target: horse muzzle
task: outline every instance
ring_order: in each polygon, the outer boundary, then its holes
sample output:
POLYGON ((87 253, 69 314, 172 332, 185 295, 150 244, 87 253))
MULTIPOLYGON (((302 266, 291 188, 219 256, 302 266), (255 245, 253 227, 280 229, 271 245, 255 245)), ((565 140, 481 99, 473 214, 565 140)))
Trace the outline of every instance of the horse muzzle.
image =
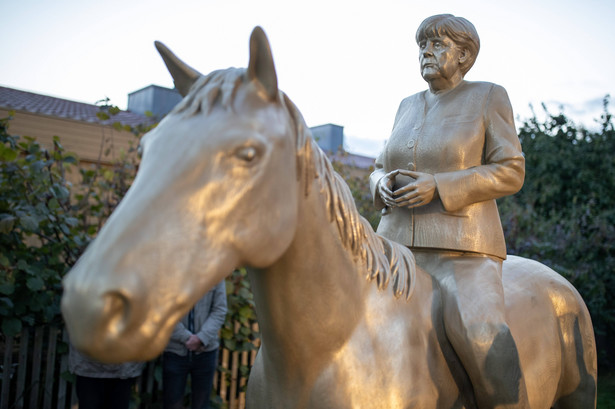
POLYGON ((65 289, 63 294, 61 306, 71 342, 77 349, 97 360, 108 363, 147 360, 157 356, 165 345, 165 341, 160 339, 157 335, 170 332, 159 328, 147 330, 154 327, 143 309, 137 309, 132 306, 144 304, 135 301, 133 296, 123 289, 98 291, 92 286, 87 286, 73 275, 68 275, 64 282, 65 289))

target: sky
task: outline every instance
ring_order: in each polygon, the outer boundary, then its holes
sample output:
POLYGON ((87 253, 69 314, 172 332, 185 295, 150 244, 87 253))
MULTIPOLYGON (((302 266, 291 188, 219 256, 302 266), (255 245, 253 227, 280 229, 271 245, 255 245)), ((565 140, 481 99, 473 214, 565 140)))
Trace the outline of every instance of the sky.
POLYGON ((493 82, 504 86, 508 92, 518 124, 532 115, 531 104, 539 117, 543 116, 542 103, 553 113, 562 112, 591 129, 602 112, 602 101, 607 94, 615 95, 615 8, 610 0, 427 1, 403 0, 172 0, 111 0, 101 1, 79 0, 0 0, 2 51, 0 55, 0 85, 92 104, 108 97, 111 103, 125 110, 128 93, 152 84, 173 87, 172 80, 153 45, 154 40, 162 41, 180 58, 203 74, 222 68, 248 66, 248 38, 255 25, 263 27, 270 41, 277 71, 279 87, 295 102, 310 126, 333 123, 344 127, 346 149, 351 152, 376 157, 390 133, 397 108, 403 98, 427 88, 419 72, 415 31, 423 19, 434 14, 449 13, 467 18, 475 25, 481 39, 481 49, 474 67, 466 76, 467 80, 493 82))

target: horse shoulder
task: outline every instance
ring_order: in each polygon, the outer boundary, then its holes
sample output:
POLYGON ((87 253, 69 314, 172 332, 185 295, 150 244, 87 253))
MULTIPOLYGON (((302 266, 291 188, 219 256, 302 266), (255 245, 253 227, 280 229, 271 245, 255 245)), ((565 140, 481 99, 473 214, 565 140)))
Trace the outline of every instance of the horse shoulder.
MULTIPOLYGON (((337 351, 327 368, 323 370, 314 386, 313 396, 321 400, 310 407, 324 407, 348 408, 363 407, 368 402, 370 408, 408 408, 411 401, 423 406, 411 406, 416 407, 434 408, 442 397, 442 391, 458 390, 445 360, 450 357, 443 352, 440 344, 441 338, 445 338, 441 317, 441 304, 439 300, 439 292, 430 276, 422 272, 417 275, 417 288, 409 300, 394 297, 390 285, 384 290, 378 290, 375 285, 370 285, 366 294, 366 308, 362 320, 346 343, 337 351)), ((454 402, 459 394, 455 393, 449 401, 454 402)))

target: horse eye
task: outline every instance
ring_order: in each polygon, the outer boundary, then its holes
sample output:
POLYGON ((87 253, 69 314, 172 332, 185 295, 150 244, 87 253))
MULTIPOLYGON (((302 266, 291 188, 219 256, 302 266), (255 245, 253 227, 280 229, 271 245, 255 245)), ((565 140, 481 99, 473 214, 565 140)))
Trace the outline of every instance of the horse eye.
POLYGON ((257 154, 257 150, 253 147, 245 147, 238 149, 236 152, 236 157, 246 162, 251 162, 256 158, 257 154))

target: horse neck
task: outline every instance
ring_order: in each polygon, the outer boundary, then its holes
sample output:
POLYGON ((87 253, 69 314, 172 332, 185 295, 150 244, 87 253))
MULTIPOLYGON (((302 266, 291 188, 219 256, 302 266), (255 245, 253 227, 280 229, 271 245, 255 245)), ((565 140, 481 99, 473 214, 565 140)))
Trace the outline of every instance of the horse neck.
POLYGON ((292 243, 287 251, 275 264, 264 270, 252 272, 251 279, 263 343, 261 354, 283 366, 280 370, 290 371, 315 369, 331 359, 330 355, 346 342, 362 315, 367 282, 358 275, 352 256, 342 245, 336 226, 328 220, 326 207, 317 187, 300 202, 297 229, 292 243))

